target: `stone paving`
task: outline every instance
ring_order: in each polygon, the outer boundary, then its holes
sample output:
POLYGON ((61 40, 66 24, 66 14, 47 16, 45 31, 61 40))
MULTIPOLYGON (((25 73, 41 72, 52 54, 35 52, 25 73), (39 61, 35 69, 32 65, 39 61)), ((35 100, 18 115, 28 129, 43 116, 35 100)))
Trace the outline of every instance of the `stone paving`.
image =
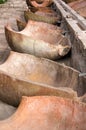
POLYGON ((7 23, 11 23, 14 27, 16 24, 16 18, 22 17, 23 16, 23 12, 26 8, 27 9, 26 1, 24 0, 8 0, 6 3, 2 4, 0 4, 0 49, 8 46, 5 38, 4 27, 7 23))

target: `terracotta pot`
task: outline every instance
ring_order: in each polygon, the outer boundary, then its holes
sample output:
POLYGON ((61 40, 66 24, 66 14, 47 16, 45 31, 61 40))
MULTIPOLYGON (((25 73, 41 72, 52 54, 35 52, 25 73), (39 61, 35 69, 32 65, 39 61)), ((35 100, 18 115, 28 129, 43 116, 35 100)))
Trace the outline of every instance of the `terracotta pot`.
MULTIPOLYGON (((5 102, 15 106, 18 105, 21 99, 21 97, 26 95, 26 96, 45 95, 53 95, 60 96, 68 98, 76 98, 76 92, 74 92, 71 88, 77 91, 79 89, 78 86, 79 82, 78 81, 78 77, 79 73, 73 69, 64 65, 59 64, 49 60, 40 58, 37 58, 34 56, 26 54, 22 54, 14 52, 11 52, 10 55, 4 64, 0 65, 0 99, 5 102), (56 87, 60 87, 61 88, 56 88, 56 87)), ((83 87, 82 88, 83 90, 83 87)))
POLYGON ((26 0, 27 5, 30 6, 30 5, 34 7, 45 7, 49 6, 54 2, 51 0, 26 0))
MULTIPOLYGON (((29 26, 40 27, 44 28, 48 30, 50 29, 58 31, 62 33, 64 31, 59 27, 51 24, 40 22, 38 22, 30 20, 28 22, 29 26)), ((27 26, 27 23, 22 21, 22 20, 17 19, 16 22, 17 22, 18 30, 21 31, 27 26)))
POLYGON ((24 16, 26 21, 28 22, 28 20, 32 20, 36 21, 41 22, 52 24, 57 24, 58 21, 61 20, 61 17, 57 16, 59 17, 55 17, 47 16, 48 15, 43 16, 38 14, 36 14, 32 12, 27 10, 28 11, 24 11, 24 16))
POLYGON ((11 29, 10 25, 7 25, 5 28, 5 32, 8 43, 13 50, 16 51, 24 53, 32 54, 39 57, 43 57, 51 59, 57 59, 64 56, 69 52, 71 47, 71 43, 70 43, 69 39, 61 34, 60 35, 61 30, 52 30, 45 27, 38 26, 34 26, 34 22, 31 21, 32 25, 32 27, 30 23, 30 26, 28 21, 28 23, 24 30, 20 31, 22 32, 17 32, 11 29))
POLYGON ((86 104, 81 103, 77 101, 61 98, 56 97, 52 96, 50 97, 46 96, 40 97, 40 96, 38 97, 23 97, 23 98, 19 107, 15 114, 8 119, 9 120, 5 120, 1 122, 0 123, 0 130, 19 130, 17 129, 24 130, 68 130, 86 130, 86 104))
POLYGON ((11 116, 16 110, 16 108, 5 103, 1 101, 0 102, 0 120, 3 120, 11 116))

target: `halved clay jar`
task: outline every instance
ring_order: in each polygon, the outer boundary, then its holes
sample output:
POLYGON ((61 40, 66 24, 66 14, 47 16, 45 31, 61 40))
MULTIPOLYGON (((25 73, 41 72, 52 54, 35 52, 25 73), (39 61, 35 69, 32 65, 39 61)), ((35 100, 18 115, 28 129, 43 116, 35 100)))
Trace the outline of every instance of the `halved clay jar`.
MULTIPOLYGON (((21 99, 21 97, 26 95, 27 96, 46 95, 53 95, 62 97, 66 98, 70 98, 75 99, 77 96, 76 92, 72 90, 76 90, 80 95, 81 90, 79 93, 79 91, 81 87, 79 87, 79 72, 71 68, 61 64, 42 58, 38 58, 34 56, 28 54, 24 54, 15 52, 10 52, 10 55, 6 61, 1 65, 0 66, 0 99, 5 102, 12 105, 17 106, 19 103, 21 99)), ((82 92, 83 90, 83 84, 82 86, 82 92)))
POLYGON ((52 17, 48 15, 46 15, 46 12, 44 16, 41 14, 37 14, 32 12, 28 10, 26 11, 24 11, 24 16, 26 21, 28 22, 28 20, 32 20, 36 21, 41 22, 52 24, 57 24, 57 22, 61 20, 61 17, 57 16, 54 16, 52 17))
POLYGON ((39 96, 35 97, 23 97, 23 98, 19 107, 13 116, 12 116, 8 119, 0 122, 0 130, 36 130, 86 130, 86 104, 76 101, 68 99, 56 97, 54 96, 48 97, 50 96, 39 96))
POLYGON ((48 7, 41 8, 29 7, 29 10, 34 13, 38 15, 44 16, 57 17, 55 16, 60 17, 55 11, 48 7))
POLYGON ((1 101, 0 102, 0 120, 3 120, 11 116, 16 110, 16 108, 1 101))
POLYGON ((34 7, 45 7, 49 6, 54 2, 51 0, 26 0, 27 5, 30 6, 30 5, 34 7))
MULTIPOLYGON (((29 20, 28 22, 29 26, 33 26, 36 27, 36 26, 48 29, 56 30, 62 33, 63 31, 61 28, 55 25, 49 24, 48 23, 40 22, 29 20)), ((18 30, 21 31, 27 26, 27 23, 26 22, 19 19, 17 19, 16 22, 17 22, 18 30)))
POLYGON ((14 31, 10 26, 11 25, 7 25, 5 28, 5 32, 8 43, 13 50, 16 51, 23 53, 26 53, 34 55, 39 57, 43 57, 51 59, 56 59, 60 58, 64 56, 69 52, 71 48, 71 44, 69 39, 61 34, 61 30, 59 29, 54 30, 52 29, 48 29, 47 27, 43 26, 34 26, 34 22, 33 21, 29 21, 31 22, 28 22, 26 27, 22 31, 18 32, 14 31))

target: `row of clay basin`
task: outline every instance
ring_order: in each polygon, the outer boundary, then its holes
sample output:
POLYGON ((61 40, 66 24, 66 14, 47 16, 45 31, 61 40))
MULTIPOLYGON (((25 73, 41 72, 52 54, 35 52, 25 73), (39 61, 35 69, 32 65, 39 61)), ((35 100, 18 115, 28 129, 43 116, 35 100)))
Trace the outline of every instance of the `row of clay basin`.
POLYGON ((57 59, 58 59, 66 55, 70 51, 71 47, 71 43, 69 39, 61 33, 64 33, 64 31, 59 27, 55 25, 58 24, 59 21, 61 21, 61 16, 60 16, 54 11, 51 8, 47 7, 36 8, 34 7, 29 7, 29 9, 25 11, 24 10, 24 15, 26 22, 19 20, 17 20, 17 23, 19 31, 17 31, 13 30, 9 24, 7 26, 6 24, 5 30, 6 38, 10 47, 12 48, 12 50, 23 53, 31 54, 40 57, 42 57, 54 60, 57 59))
POLYGON ((0 130, 86 130, 86 98, 85 77, 82 76, 80 77, 81 72, 79 70, 56 61, 64 59, 69 56, 72 49, 72 44, 70 38, 66 33, 65 29, 62 25, 62 17, 60 13, 56 12, 53 5, 53 1, 41 0, 32 1, 34 0, 28 0, 26 1, 28 9, 29 10, 25 10, 22 18, 16 20, 18 30, 14 26, 13 29, 9 23, 5 26, 5 35, 10 49, 2 50, 1 54, 2 62, 0 65, 0 121, 0 130))

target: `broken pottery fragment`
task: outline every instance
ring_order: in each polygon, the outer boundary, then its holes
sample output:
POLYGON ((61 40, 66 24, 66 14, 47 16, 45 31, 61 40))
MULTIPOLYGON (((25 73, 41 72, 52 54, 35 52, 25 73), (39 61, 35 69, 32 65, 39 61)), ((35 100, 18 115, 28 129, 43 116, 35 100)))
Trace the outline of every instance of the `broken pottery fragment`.
POLYGON ((30 5, 34 7, 45 7, 49 6, 54 2, 51 0, 26 0, 27 5, 30 6, 30 5))
POLYGON ((0 102, 0 120, 3 120, 11 116, 16 110, 16 108, 5 103, 1 101, 0 102))
MULTIPOLYGON (((62 33, 63 31, 61 28, 55 25, 50 24, 42 22, 40 22, 29 20, 28 22, 29 28, 31 26, 32 27, 33 25, 33 28, 38 26, 39 27, 45 28, 48 29, 56 30, 62 33)), ((22 20, 17 19, 16 22, 17 22, 18 30, 21 31, 27 26, 27 23, 22 21, 22 20)))
POLYGON ((56 17, 44 16, 36 14, 28 10, 26 11, 24 11, 24 16, 26 21, 30 20, 34 20, 35 21, 47 23, 52 24, 57 24, 58 21, 62 19, 58 16, 56 17))
POLYGON ((13 50, 16 51, 23 53, 26 53, 34 55, 39 57, 43 57, 51 59, 57 59, 64 56, 69 52, 71 47, 70 41, 67 37, 63 36, 60 32, 62 31, 60 29, 56 30, 48 29, 45 27, 37 26, 33 26, 33 22, 31 21, 30 23, 32 23, 32 27, 31 24, 29 26, 29 21, 28 23, 24 30, 23 30, 19 32, 14 31, 10 26, 11 25, 7 25, 5 28, 5 32, 8 43, 13 50))
POLYGON ((23 98, 17 110, 13 116, 12 116, 8 119, 0 122, 0 130, 19 130, 17 129, 24 130, 86 130, 86 104, 78 102, 78 101, 71 100, 69 99, 61 98, 53 96, 49 97, 50 96, 37 96, 33 97, 23 97, 23 98))
POLYGON ((4 64, 0 65, 0 99, 12 105, 18 105, 21 99, 21 97, 26 95, 26 96, 45 95, 53 95, 60 96, 68 98, 76 98, 76 92, 74 92, 71 88, 77 91, 78 89, 78 77, 79 73, 75 70, 71 68, 49 60, 41 58, 38 58, 34 56, 28 54, 24 54, 15 52, 11 52, 10 55, 4 64), (56 87, 60 87, 61 88, 56 88, 56 87))
POLYGON ((79 13, 80 15, 86 18, 86 0, 79 0, 69 3, 69 6, 79 13))

